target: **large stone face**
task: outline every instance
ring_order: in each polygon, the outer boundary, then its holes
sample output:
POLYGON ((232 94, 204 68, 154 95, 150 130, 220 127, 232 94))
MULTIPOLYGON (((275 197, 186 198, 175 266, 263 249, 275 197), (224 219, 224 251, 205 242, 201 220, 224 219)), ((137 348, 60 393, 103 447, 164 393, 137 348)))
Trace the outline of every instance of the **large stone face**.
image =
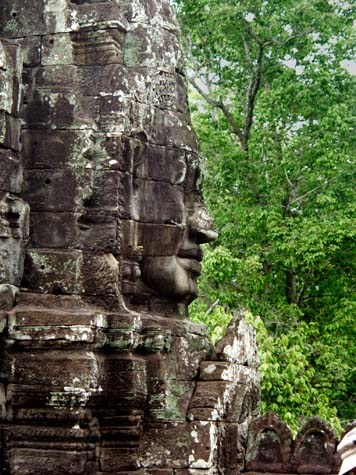
POLYGON ((198 145, 190 119, 177 25, 166 0, 35 0, 1 0, 0 9, 0 101, 0 461, 2 472, 11 475, 149 474, 153 475, 234 473, 242 468, 248 421, 257 410, 259 390, 254 334, 238 315, 214 354, 204 326, 187 321, 187 306, 196 296, 202 256, 201 245, 216 239, 216 233, 202 198, 198 145))
MULTIPOLYGON (((201 252, 199 245, 214 239, 216 235, 201 197, 198 146, 191 126, 176 23, 167 4, 161 1, 142 1, 80 2, 43 0, 38 2, 5 0, 0 7, 0 34, 10 38, 17 38, 24 55, 24 84, 25 98, 22 109, 22 159, 24 167, 23 198, 30 204, 32 215, 30 248, 56 249, 56 256, 64 249, 73 249, 91 253, 111 252, 120 265, 119 293, 123 295, 127 305, 136 308, 137 300, 148 309, 155 298, 183 303, 181 311, 196 295, 196 281, 200 271, 201 252)), ((3 114, 3 140, 11 148, 19 151, 19 120, 9 115, 11 109, 19 109, 15 87, 21 79, 20 70, 3 114)), ((26 286, 38 292, 38 280, 46 280, 50 289, 51 276, 37 268, 32 258, 30 271, 26 276, 26 286)), ((89 296, 88 289, 77 287, 76 293, 89 296)), ((63 282, 62 289, 70 287, 63 282)))

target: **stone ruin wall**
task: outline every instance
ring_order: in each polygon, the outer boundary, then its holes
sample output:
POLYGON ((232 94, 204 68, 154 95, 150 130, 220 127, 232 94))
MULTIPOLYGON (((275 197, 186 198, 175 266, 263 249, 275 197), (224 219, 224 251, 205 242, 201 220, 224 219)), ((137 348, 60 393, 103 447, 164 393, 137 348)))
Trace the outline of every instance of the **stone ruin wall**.
POLYGON ((333 473, 335 466, 332 437, 323 425, 312 431, 306 429, 294 444, 286 427, 270 415, 257 418, 259 395, 258 360, 254 333, 239 314, 232 322, 224 338, 212 349, 204 327, 187 320, 187 305, 195 296, 196 278, 200 271, 200 244, 211 241, 216 235, 201 196, 198 144, 191 126, 177 25, 165 0, 0 0, 0 240, 0 472, 7 475, 131 475, 235 475, 241 471, 281 473, 333 473), (312 456, 305 448, 308 439, 330 466, 316 472, 298 460, 312 456), (176 257, 185 265, 175 269, 176 257), (195 256, 188 255, 193 246, 195 256))

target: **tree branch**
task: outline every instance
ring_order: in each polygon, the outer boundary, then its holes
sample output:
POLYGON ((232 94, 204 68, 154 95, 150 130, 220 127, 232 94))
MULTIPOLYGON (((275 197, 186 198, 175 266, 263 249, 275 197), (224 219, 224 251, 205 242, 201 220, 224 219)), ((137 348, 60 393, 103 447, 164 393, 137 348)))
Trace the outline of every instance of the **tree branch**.
POLYGON ((298 197, 295 198, 290 204, 296 203, 303 200, 306 196, 307 196, 314 193, 320 189, 328 185, 336 180, 342 176, 347 174, 349 173, 348 171, 343 173, 342 173, 328 180, 314 188, 306 192, 302 195, 298 197))
POLYGON ((295 39, 303 37, 312 32, 313 30, 314 29, 310 28, 308 29, 307 29, 302 32, 291 35, 285 40, 284 41, 280 41, 276 39, 272 38, 269 40, 263 43, 264 46, 268 46, 272 45, 279 46, 279 47, 284 46, 291 41, 295 39))
POLYGON ((302 301, 307 287, 310 281, 310 279, 314 272, 314 269, 310 269, 308 273, 300 290, 297 296, 297 304, 299 307, 302 301))
POLYGON ((210 306, 206 312, 205 311, 204 318, 205 318, 210 314, 219 303, 219 299, 216 299, 210 306))
POLYGON ((243 46, 247 60, 247 61, 251 75, 254 71, 253 67, 253 63, 251 57, 250 49, 245 37, 242 33, 241 35, 241 39, 242 39, 243 46))
POLYGON ((205 92, 197 83, 193 78, 188 79, 192 85, 207 102, 209 104, 214 107, 218 108, 222 111, 228 122, 233 133, 238 136, 242 147, 245 140, 243 133, 237 125, 235 120, 232 114, 221 100, 218 101, 211 98, 208 93, 205 92))
POLYGON ((235 120, 230 112, 227 108, 222 102, 221 104, 221 109, 223 112, 230 126, 233 133, 238 136, 242 149, 245 150, 245 144, 246 142, 245 137, 243 133, 239 127, 237 125, 235 120))
POLYGON ((262 73, 263 55, 264 50, 263 45, 259 45, 259 48, 256 68, 252 75, 247 94, 246 118, 244 132, 243 134, 246 142, 246 148, 247 150, 247 145, 253 120, 254 108, 256 98, 261 82, 262 73))
POLYGON ((244 21, 244 28, 247 33, 251 36, 258 45, 263 46, 264 44, 263 40, 256 35, 252 30, 250 27, 249 23, 245 20, 244 21))

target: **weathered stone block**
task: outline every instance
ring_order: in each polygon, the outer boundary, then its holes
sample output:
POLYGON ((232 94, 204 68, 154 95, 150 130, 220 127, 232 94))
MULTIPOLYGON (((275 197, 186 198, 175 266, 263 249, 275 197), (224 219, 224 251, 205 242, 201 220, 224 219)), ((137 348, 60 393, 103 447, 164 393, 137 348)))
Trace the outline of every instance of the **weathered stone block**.
POLYGON ((178 27, 177 22, 173 16, 172 10, 167 3, 162 3, 157 0, 150 0, 142 4, 128 3, 124 0, 119 0, 120 4, 125 12, 125 15, 128 19, 130 23, 134 24, 138 22, 145 24, 151 21, 156 22, 154 21, 160 20, 163 27, 170 31, 175 31, 178 35, 178 27))
POLYGON ((52 65, 38 68, 30 67, 25 68, 24 73, 24 84, 27 92, 25 97, 25 101, 29 102, 32 98, 34 88, 39 89, 43 88, 46 89, 53 87, 54 90, 59 91, 68 91, 75 92, 78 88, 77 67, 73 65, 59 64, 61 65, 52 65))
POLYGON ((0 111, 0 143, 2 147, 13 149, 15 151, 19 151, 21 147, 20 138, 20 129, 21 127, 20 120, 10 115, 3 111, 0 111))
POLYGON ((185 117, 181 114, 171 112, 155 107, 149 106, 132 101, 131 110, 131 121, 130 130, 142 130, 153 144, 158 145, 172 147, 195 152, 199 149, 197 139, 191 125, 187 122, 185 117))
POLYGON ((141 234, 140 230, 141 226, 137 221, 127 219, 123 219, 121 222, 121 230, 122 228, 121 237, 121 246, 122 254, 127 257, 134 257, 142 253, 142 249, 138 247, 141 246, 141 234))
POLYGON ((150 99, 154 105, 162 109, 170 110, 176 113, 177 107, 177 89, 176 76, 174 72, 170 72, 163 70, 159 70, 155 76, 153 81, 151 95, 150 99))
POLYGON ((186 152, 185 157, 187 165, 187 169, 186 176, 184 182, 184 187, 187 192, 191 192, 199 194, 203 193, 202 192, 202 183, 203 179, 202 175, 201 166, 200 156, 196 153, 190 152, 186 152))
POLYGON ((0 16, 1 34, 9 38, 13 38, 43 35, 47 33, 67 32, 77 28, 79 26, 74 16, 71 15, 66 3, 60 2, 50 2, 43 0, 38 0, 36 4, 31 3, 27 4, 20 1, 8 0, 4 0, 1 4, 0 16))
POLYGON ((99 68, 95 65, 81 66, 78 69, 78 73, 80 80, 80 91, 85 96, 112 95, 113 93, 123 97, 132 95, 132 88, 135 84, 128 78, 135 79, 139 82, 138 78, 141 78, 141 88, 144 77, 135 71, 135 74, 130 73, 122 64, 107 64, 109 65, 104 65, 99 68))
POLYGON ((138 411, 120 415, 116 414, 114 408, 111 408, 111 415, 108 411, 106 416, 99 415, 102 438, 102 445, 105 449, 106 447, 129 448, 136 448, 139 442, 139 438, 142 433, 142 428, 143 414, 138 411))
MULTIPOLYGON (((5 388, 3 384, 0 384, 0 420, 2 420, 6 419, 6 397, 5 388)), ((1 444, 0 445, 0 450, 4 451, 3 442, 4 444, 4 439, 3 439, 1 444)))
POLYGON ((68 33, 56 33, 58 34, 47 35, 43 36, 41 46, 41 63, 43 66, 64 65, 68 65, 75 64, 73 60, 73 47, 70 34, 68 33))
POLYGON ((95 28, 100 30, 109 29, 117 29, 123 31, 127 31, 129 25, 126 18, 124 5, 112 3, 113 2, 104 1, 96 4, 94 9, 90 3, 91 2, 77 2, 78 4, 76 8, 78 20, 81 28, 91 29, 95 28))
MULTIPOLYGON (((69 355, 64 354, 59 356, 58 352, 40 352, 32 351, 30 357, 26 352, 18 354, 13 359, 13 374, 9 375, 9 382, 27 385, 31 385, 60 386, 70 388, 84 388, 89 391, 92 388, 98 389, 98 372, 97 361, 94 353, 79 354, 73 350, 69 355)), ((78 335, 83 334, 83 329, 78 326, 78 335)), ((48 333, 55 333, 54 329, 47 328, 48 333)), ((85 341, 78 338, 78 341, 85 341)), ((19 334, 19 329, 17 335, 19 334)))
POLYGON ((149 318, 145 315, 142 319, 143 333, 150 331, 151 335, 154 333, 170 336, 170 340, 169 352, 158 359, 151 355, 147 362, 147 371, 149 379, 174 379, 182 381, 190 381, 196 378, 201 360, 208 358, 211 351, 211 344, 204 330, 199 334, 199 325, 196 329, 191 322, 184 320, 176 320, 172 318, 149 318), (189 324, 193 325, 190 329, 189 324), (179 358, 175 357, 179 354, 179 358))
POLYGON ((6 150, 0 149, 0 191, 8 191, 12 193, 19 194, 21 191, 22 185, 23 173, 22 164, 20 159, 17 154, 10 150, 6 150))
POLYGON ((255 381, 256 383, 258 380, 258 370, 244 366, 239 364, 235 364, 227 362, 215 361, 203 361, 200 366, 200 379, 207 381, 219 381, 219 380, 232 382, 236 382, 242 384, 248 384, 255 381))
POLYGON ((189 404, 195 384, 195 382, 191 381, 167 380, 149 380, 148 385, 148 392, 147 409, 149 418, 156 421, 185 421, 189 404))
POLYGON ((78 220, 81 214, 69 213, 41 212, 31 212, 30 229, 30 246, 34 248, 68 248, 72 249, 78 247, 80 242, 78 220))
POLYGON ((0 109, 11 115, 12 110, 13 88, 12 72, 7 69, 4 70, 0 69, 0 109))
POLYGON ((20 1, 15 3, 11 0, 5 0, 1 3, 0 14, 0 34, 9 38, 13 38, 27 36, 32 33, 32 34, 36 31, 40 34, 44 29, 42 12, 43 6, 43 0, 37 6, 33 5, 31 9, 26 5, 21 5, 20 1))
POLYGON ((170 147, 174 147, 191 151, 195 151, 199 149, 197 139, 192 127, 191 124, 187 123, 185 117, 179 114, 166 111, 156 108, 154 118, 154 130, 152 130, 152 137, 154 142, 158 144, 170 147))
MULTIPOLYGON (((28 292, 18 293, 17 299, 17 303, 21 308, 24 307, 38 308, 43 310, 46 309, 58 309, 66 312, 67 311, 71 312, 75 311, 79 313, 84 309, 88 309, 88 305, 84 303, 80 296, 76 295, 66 296, 67 295, 44 294, 34 293, 28 292)), ((93 309, 89 309, 89 311, 93 309)))
MULTIPOLYGON (((15 297, 18 292, 18 288, 10 284, 0 284, 0 312, 6 311, 12 309, 15 303, 15 297)), ((4 330, 7 325, 7 318, 5 314, 4 316, 0 317, 0 334, 4 330)))
POLYGON ((177 243, 181 242, 184 232, 184 227, 172 224, 145 224, 130 220, 122 220, 122 234, 123 238, 122 245, 122 254, 126 256, 135 256, 137 253, 137 247, 142 248, 142 256, 172 256, 176 254, 177 250, 177 243))
POLYGON ((154 422, 145 424, 143 433, 141 438, 140 449, 137 457, 143 467, 148 467, 152 470, 157 469, 168 469, 184 467, 188 467, 189 463, 188 460, 191 449, 191 428, 189 423, 185 422, 154 422))
POLYGON ((93 161, 97 170, 119 170, 132 172, 132 168, 126 161, 124 157, 124 146, 122 134, 105 135, 101 134, 95 134, 95 144, 93 150, 93 161))
MULTIPOLYGON (((120 475, 173 475, 173 471, 171 470, 156 470, 152 471, 150 470, 144 469, 142 470, 133 470, 115 471, 115 474, 120 475)), ((105 475, 109 472, 105 472, 99 471, 101 472, 97 472, 97 475, 105 475)))
POLYGON ((156 331, 150 331, 144 330, 142 335, 140 337, 139 348, 143 351, 148 353, 152 353, 157 352, 165 353, 169 352, 171 347, 172 341, 172 336, 170 332, 166 330, 162 330, 162 334, 156 331))
POLYGON ((187 90, 186 79, 184 75, 179 73, 176 74, 177 94, 177 102, 176 104, 177 108, 177 112, 181 113, 185 116, 187 116, 187 121, 189 121, 190 120, 189 115, 190 112, 189 107, 187 90))
POLYGON ((82 290, 81 277, 81 269, 83 258, 82 252, 77 250, 67 251, 62 251, 39 249, 28 249, 25 266, 26 284, 28 287, 36 291, 58 294, 58 293, 67 294, 80 294, 82 290))
POLYGON ((83 407, 68 407, 66 411, 63 411, 63 408, 50 406, 40 407, 38 405, 33 407, 14 407, 13 418, 14 423, 22 425, 25 423, 29 426, 36 424, 40 425, 40 431, 45 426, 49 431, 49 427, 53 427, 64 426, 72 428, 74 425, 78 424, 82 427, 88 427, 91 416, 91 410, 83 407))
POLYGON ((75 169, 92 168, 92 161, 93 135, 92 130, 77 130, 73 131, 69 130, 22 130, 22 141, 23 147, 22 154, 24 167, 30 169, 56 169, 70 168, 75 169))
MULTIPOLYGON (((47 442, 54 438, 52 448, 57 447, 61 444, 65 447, 68 443, 68 440, 72 439, 71 447, 79 451, 85 449, 93 448, 93 443, 88 442, 90 438, 93 439, 93 432, 85 426, 81 427, 78 425, 75 427, 64 427, 56 426, 52 427, 29 425, 17 425, 12 428, 7 428, 7 434, 12 438, 21 441, 31 440, 31 442, 36 441, 47 442)), ((27 448, 32 448, 34 444, 27 444, 27 448)))
POLYGON ((0 238, 10 238, 26 240, 28 237, 29 225, 28 221, 29 213, 28 205, 21 199, 9 193, 0 193, 0 238))
POLYGON ((24 309, 13 312, 9 317, 8 330, 9 334, 9 338, 18 341, 51 341, 62 340, 62 342, 83 342, 92 343, 97 339, 97 335, 106 325, 105 319, 102 315, 83 310, 79 313, 73 312, 65 312, 58 310, 28 310, 24 309))
POLYGON ((41 88, 34 91, 33 96, 33 100, 29 103, 24 105, 23 112, 23 118, 29 128, 76 129, 90 128, 94 125, 91 118, 83 109, 83 103, 80 96, 72 92, 54 92, 54 90, 41 88))
POLYGON ((109 135, 127 132, 129 122, 128 115, 130 104, 129 98, 119 94, 112 93, 107 95, 100 95, 94 98, 84 98, 84 102, 88 103, 87 109, 91 111, 91 116, 94 117, 101 130, 109 135), (87 102, 91 100, 91 102, 87 102))
POLYGON ((185 221, 184 207, 184 195, 182 191, 179 187, 163 182, 158 182, 136 178, 127 173, 121 173, 121 187, 123 198, 124 213, 123 218, 136 220, 145 223, 157 223, 161 224, 182 223, 185 221))
POLYGON ((8 384, 8 394, 13 402, 13 407, 17 415, 17 420, 20 420, 18 414, 25 413, 29 416, 32 410, 33 422, 41 422, 37 420, 36 407, 40 416, 45 408, 49 414, 48 408, 52 408, 52 415, 56 414, 57 419, 52 418, 51 422, 67 423, 73 421, 76 425, 77 419, 71 409, 91 408, 95 399, 95 397, 99 390, 80 388, 57 386, 16 385, 8 384), (70 414, 65 414, 67 410, 70 414))
POLYGON ((208 469, 213 467, 217 462, 216 458, 218 451, 218 428, 215 422, 193 422, 190 427, 191 447, 191 452, 189 456, 189 467, 193 469, 208 469))
POLYGON ((251 367, 257 367, 259 361, 257 351, 255 331, 251 325, 247 324, 242 315, 237 314, 228 326, 225 336, 217 343, 215 351, 216 359, 244 365, 251 367))
POLYGON ((111 215, 110 210, 89 208, 84 210, 84 212, 81 216, 78 221, 80 248, 84 250, 88 250, 110 252, 116 255, 120 254, 120 245, 121 223, 116 217, 111 215))
POLYGON ((94 65, 121 64, 123 63, 122 52, 122 44, 124 36, 124 32, 117 29, 109 29, 107 30, 97 30, 81 31, 76 33, 72 33, 71 38, 73 46, 73 57, 75 65, 94 65))
POLYGON ((92 178, 93 172, 89 169, 78 169, 74 170, 66 169, 48 169, 46 170, 27 170, 24 172, 23 195, 24 199, 30 204, 32 211, 69 212, 80 212, 83 208, 83 202, 91 195, 92 189, 92 178))
MULTIPOLYGON (((117 312, 121 309, 123 309, 122 299, 119 290, 119 262, 112 254, 100 252, 84 252, 83 266, 81 275, 83 284, 82 292, 87 295, 99 297, 99 296, 105 301, 101 303, 111 310, 117 312)), ((97 299, 99 305, 100 299, 97 299)))
POLYGON ((193 380, 197 376, 199 367, 201 361, 210 357, 212 346, 204 331, 206 332, 206 326, 203 330, 200 326, 201 333, 199 333, 199 328, 189 327, 187 324, 188 322, 183 320, 182 325, 186 324, 186 330, 181 336, 173 339, 172 344, 172 349, 167 358, 170 366, 170 371, 177 376, 178 379, 189 380, 193 380), (177 359, 175 355, 180 355, 177 359))
POLYGON ((119 271, 118 262, 111 254, 99 253, 84 253, 78 250, 68 250, 40 249, 28 249, 25 265, 26 277, 25 285, 34 291, 44 293, 96 296, 98 303, 117 310, 122 307, 118 286, 119 271))
POLYGON ((219 464, 224 467, 226 475, 233 475, 238 472, 239 473, 243 472, 244 468, 244 460, 248 423, 243 424, 231 423, 222 424, 222 422, 219 426, 219 464))
MULTIPOLYGON (((137 459, 136 451, 126 447, 111 448, 109 447, 102 447, 100 457, 100 462, 99 464, 101 472, 108 473, 121 473, 129 475, 129 473, 136 473, 136 470, 140 468, 140 465, 137 459)), ((138 474, 143 473, 139 471, 138 474)))
MULTIPOLYGON (((220 475, 218 471, 219 470, 212 467, 211 468, 205 469, 179 469, 175 470, 174 475, 220 475)), ((235 473, 231 473, 226 472, 226 475, 235 475, 235 473)))
POLYGON ((67 450, 31 449, 19 448, 17 449, 12 449, 10 455, 10 473, 20 473, 23 475, 44 475, 66 473, 69 475, 85 475, 88 459, 91 454, 80 452, 67 450))
POLYGON ((177 243, 180 243, 183 237, 184 232, 184 228, 181 226, 173 224, 166 224, 162 225, 158 224, 141 224, 140 226, 141 238, 140 243, 143 247, 143 256, 174 256, 177 252, 177 243))
POLYGON ((28 237, 29 208, 22 200, 7 193, 0 197, 0 284, 11 284, 19 286, 23 275, 24 249, 25 243, 28 237))
POLYGON ((110 353, 107 355, 100 354, 97 358, 98 378, 98 383, 102 389, 102 391, 108 394, 115 393, 121 393, 123 397, 133 399, 135 394, 146 397, 147 393, 146 378, 146 369, 145 360, 134 357, 125 359, 122 355, 118 355, 114 353, 110 353))
POLYGON ((18 42, 1 39, 0 42, 1 55, 0 80, 0 109, 15 117, 19 116, 22 97, 22 88, 21 90, 23 61, 22 52, 18 42))
POLYGON ((124 62, 128 67, 149 66, 147 67, 158 69, 158 68, 174 72, 177 63, 181 62, 181 52, 178 46, 178 39, 176 35, 171 32, 153 24, 149 25, 137 23, 136 28, 131 30, 126 36, 124 47, 124 62))
POLYGON ((235 422, 242 422, 255 410, 259 400, 259 393, 258 388, 251 388, 245 385, 221 381, 198 381, 193 397, 190 403, 188 416, 190 420, 215 421, 225 420, 235 422))
MULTIPOLYGON (((177 185, 184 185, 187 172, 187 165, 184 151, 173 148, 165 148, 156 146, 137 140, 130 139, 125 141, 124 164, 132 164, 132 173, 136 177, 144 179, 148 179, 171 183, 177 185)), ((131 167, 126 170, 131 171, 131 167)))
POLYGON ((32 66, 32 67, 40 65, 41 55, 41 36, 34 36, 32 37, 25 37, 20 40, 21 48, 23 55, 23 64, 25 67, 32 66))
MULTIPOLYGON (((42 339, 39 335, 41 328, 32 326, 33 336, 29 336, 27 327, 17 327, 16 333, 12 332, 18 342, 22 343, 25 336, 32 342, 31 354, 26 358, 20 354, 14 355, 13 364, 15 371, 10 380, 15 380, 17 384, 9 384, 9 390, 14 401, 15 406, 27 408, 39 407, 39 416, 44 411, 42 419, 52 418, 52 425, 56 420, 48 412, 48 407, 57 408, 84 407, 89 407, 95 410, 95 417, 99 417, 105 426, 107 420, 112 428, 128 423, 124 421, 120 423, 119 419, 124 419, 120 414, 126 414, 126 419, 138 412, 142 415, 147 393, 145 381, 144 361, 133 360, 136 365, 111 364, 99 353, 89 351, 80 354, 77 350, 80 342, 88 344, 94 341, 88 337, 93 334, 94 322, 86 321, 87 326, 73 324, 65 329, 48 324, 46 328, 42 328, 42 339), (71 353, 63 351, 65 347, 62 342, 73 345, 71 353), (41 355, 47 356, 41 365, 41 355), (36 350, 36 344, 41 349, 41 353, 36 350), (119 371, 113 371, 114 365, 119 371), (133 371, 133 366, 138 369, 133 371)), ((85 427, 89 421, 85 422, 86 413, 81 414, 78 410, 82 426, 85 427)), ((70 420, 63 413, 63 421, 70 420)), ((32 417, 37 419, 35 410, 32 417)), ((133 432, 138 430, 132 427, 133 432)), ((23 315, 18 315, 19 320, 23 315)))
MULTIPOLYGON (((5 309, 0 309, 0 334, 2 335, 7 327, 7 314, 5 311, 10 309, 8 308, 11 304, 11 299, 9 299, 8 300, 8 296, 6 292, 5 292, 3 297, 1 297, 1 304, 4 308, 5 309), (10 304, 9 301, 9 300, 10 300, 10 304)), ((3 285, 9 285, 7 284, 0 284, 3 285)))
POLYGON ((0 44, 0 69, 4 71, 6 71, 8 67, 7 64, 7 58, 5 46, 4 42, 1 39, 0 44))
POLYGON ((94 175, 93 191, 90 198, 87 202, 88 206, 100 208, 104 207, 108 207, 117 208, 119 203, 120 196, 121 190, 121 183, 120 176, 119 172, 112 170, 97 170, 94 175))

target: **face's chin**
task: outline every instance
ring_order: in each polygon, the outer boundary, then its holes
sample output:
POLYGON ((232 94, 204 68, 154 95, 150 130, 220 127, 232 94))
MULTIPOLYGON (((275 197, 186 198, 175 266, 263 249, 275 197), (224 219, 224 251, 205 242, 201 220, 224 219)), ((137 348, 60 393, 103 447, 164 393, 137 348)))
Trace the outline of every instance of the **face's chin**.
POLYGON ((196 259, 179 257, 175 256, 144 257, 141 266, 141 273, 143 282, 158 294, 164 297, 180 302, 184 302, 188 304, 197 297, 198 292, 197 287, 197 279, 201 273, 201 264, 196 259))

